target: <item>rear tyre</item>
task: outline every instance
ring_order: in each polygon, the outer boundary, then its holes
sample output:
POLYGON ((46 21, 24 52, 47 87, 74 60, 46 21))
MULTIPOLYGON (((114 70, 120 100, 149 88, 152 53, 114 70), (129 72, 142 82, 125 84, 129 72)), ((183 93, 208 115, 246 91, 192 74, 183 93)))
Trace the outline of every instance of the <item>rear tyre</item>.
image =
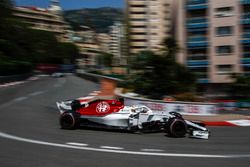
POLYGON ((170 135, 169 136, 178 138, 185 137, 185 136, 187 132, 187 126, 186 122, 182 119, 176 118, 171 118, 168 123, 166 127, 165 128, 166 132, 170 135))
POLYGON ((78 128, 80 124, 80 116, 76 113, 67 112, 63 113, 60 117, 60 124, 62 129, 65 129, 70 130, 78 128))

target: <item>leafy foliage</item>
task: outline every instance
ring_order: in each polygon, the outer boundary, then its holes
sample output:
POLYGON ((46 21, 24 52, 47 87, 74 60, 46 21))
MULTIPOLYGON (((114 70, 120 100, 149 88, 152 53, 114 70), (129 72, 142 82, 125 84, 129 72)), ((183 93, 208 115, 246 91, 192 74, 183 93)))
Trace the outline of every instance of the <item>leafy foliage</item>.
POLYGON ((106 67, 111 67, 112 65, 113 55, 109 53, 101 52, 103 53, 100 53, 97 57, 97 61, 99 65, 106 67))
POLYGON ((232 96, 244 97, 248 97, 249 99, 250 95, 250 77, 248 76, 237 75, 233 75, 234 80, 235 80, 231 85, 231 93, 234 95, 232 96))
POLYGON ((6 18, 11 16, 13 4, 12 5, 12 1, 8 0, 1 0, 0 3, 0 23, 3 22, 6 18))
POLYGON ((122 20, 123 16, 123 14, 122 9, 112 8, 108 7, 104 7, 102 8, 92 9, 84 8, 86 9, 72 10, 64 12, 64 16, 67 22, 68 21, 70 23, 74 30, 79 30, 81 25, 87 26, 92 28, 93 29, 98 33, 108 33, 109 31, 109 27, 116 21, 122 20))
POLYGON ((178 45, 167 45, 166 47, 169 51, 164 53, 160 55, 154 53, 150 51, 144 51, 136 55, 135 56, 133 61, 132 67, 135 71, 130 77, 129 75, 129 80, 123 85, 128 85, 127 88, 133 88, 135 92, 155 99, 162 99, 166 95, 172 95, 185 92, 190 92, 194 90, 195 84, 195 76, 188 71, 186 67, 175 62, 174 55, 177 51, 175 49, 178 47, 172 48, 178 45))
MULTIPOLYGON (((4 24, 0 24, 0 62, 1 66, 0 71, 0 75, 7 75, 21 73, 31 71, 34 66, 38 63, 51 63, 55 64, 68 63, 74 63, 75 58, 78 56, 78 49, 74 44, 70 43, 62 43, 58 42, 56 38, 54 33, 45 31, 30 29, 28 25, 18 20, 11 17, 11 13, 9 13, 0 17, 4 17, 4 24)), ((3 11, 8 11, 7 9, 11 10, 11 1, 5 0, 0 2, 0 13, 3 11)))
POLYGON ((30 72, 32 68, 32 64, 28 62, 22 61, 13 60, 9 58, 5 57, 0 54, 0 76, 10 75, 17 74, 21 74, 30 72))
POLYGON ((163 40, 163 45, 166 46, 162 49, 163 51, 163 55, 166 56, 167 56, 173 59, 174 61, 176 53, 179 51, 179 47, 176 42, 175 39, 171 38, 167 38, 163 40))

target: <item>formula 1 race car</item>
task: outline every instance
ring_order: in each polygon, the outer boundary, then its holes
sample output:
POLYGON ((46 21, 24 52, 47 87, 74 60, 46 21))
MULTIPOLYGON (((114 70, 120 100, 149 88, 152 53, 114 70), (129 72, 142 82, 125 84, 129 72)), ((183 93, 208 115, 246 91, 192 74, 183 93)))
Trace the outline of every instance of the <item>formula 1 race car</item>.
POLYGON ((187 120, 184 120, 180 114, 176 112, 172 112, 163 114, 154 112, 146 106, 141 105, 133 106, 124 106, 123 100, 114 98, 110 99, 97 97, 91 98, 85 97, 87 98, 81 98, 74 100, 70 100, 61 102, 57 102, 57 106, 60 112, 60 124, 62 129, 75 129, 81 126, 88 127, 111 129, 116 129, 125 130, 133 132, 137 132, 162 131, 166 132, 169 136, 178 138, 181 137, 185 137, 188 133, 192 138, 208 139, 210 133, 208 129, 201 124, 192 122, 187 120))

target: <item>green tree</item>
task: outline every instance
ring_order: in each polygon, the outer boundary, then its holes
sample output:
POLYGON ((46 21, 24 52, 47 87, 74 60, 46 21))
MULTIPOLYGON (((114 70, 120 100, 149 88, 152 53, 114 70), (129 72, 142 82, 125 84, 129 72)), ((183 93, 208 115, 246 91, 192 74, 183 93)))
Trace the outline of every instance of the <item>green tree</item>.
POLYGON ((171 38, 165 38, 163 41, 163 46, 166 46, 162 49, 163 51, 163 55, 171 58, 174 60, 175 60, 176 53, 178 52, 180 48, 179 47, 177 44, 175 39, 171 38))
POLYGON ((109 53, 103 52, 101 52, 97 57, 97 61, 100 66, 109 67, 113 66, 112 65, 113 55, 109 53))
POLYGON ((0 3, 0 24, 7 18, 11 17, 12 10, 13 6, 13 4, 11 0, 1 0, 0 3))
POLYGON ((58 48, 59 46, 60 54, 58 55, 63 61, 63 63, 68 64, 68 63, 73 64, 75 63, 75 61, 79 56, 79 51, 78 47, 74 44, 73 43, 59 42, 58 48))
POLYGON ((232 77, 234 80, 235 81, 231 84, 230 89, 230 94, 231 92, 233 96, 241 97, 245 97, 249 98, 250 96, 250 78, 249 76, 237 75, 233 75, 232 77))
POLYGON ((136 70, 129 78, 128 82, 124 84, 131 88, 131 84, 135 92, 155 99, 162 99, 166 95, 172 95, 185 92, 190 92, 194 90, 195 86, 195 76, 191 73, 190 73, 186 67, 175 62, 173 58, 177 52, 177 45, 173 41, 175 41, 170 39, 167 41, 172 41, 171 43, 167 43, 166 50, 163 54, 156 54, 150 51, 144 51, 136 55, 132 64, 132 69, 136 70))
POLYGON ((8 0, 1 0, 0 3, 0 75, 8 75, 24 73, 30 72, 34 66, 38 63, 51 63, 55 64, 68 63, 74 63, 75 58, 78 56, 78 51, 77 47, 73 44, 69 43, 62 43, 58 42, 56 37, 54 33, 45 31, 31 29, 28 24, 21 21, 16 18, 12 17, 11 10, 12 12, 12 1, 8 0))

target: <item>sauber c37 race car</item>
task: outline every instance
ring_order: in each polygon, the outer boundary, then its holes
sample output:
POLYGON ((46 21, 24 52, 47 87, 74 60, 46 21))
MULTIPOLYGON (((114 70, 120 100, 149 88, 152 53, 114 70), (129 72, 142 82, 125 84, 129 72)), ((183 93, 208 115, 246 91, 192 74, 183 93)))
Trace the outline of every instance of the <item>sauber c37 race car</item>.
POLYGON ((162 131, 166 132, 169 136, 178 138, 181 137, 185 137, 188 133, 190 137, 204 139, 208 139, 210 134, 209 130, 199 123, 195 123, 184 119, 179 113, 175 112, 165 113, 163 114, 154 112, 146 106, 142 105, 132 106, 124 106, 123 100, 119 99, 109 99, 94 97, 96 98, 81 98, 74 100, 70 100, 61 102, 57 102, 57 106, 60 112, 60 124, 62 129, 75 129, 81 126, 88 127, 100 128, 109 129, 116 129, 125 130, 133 132, 141 132, 162 131))

